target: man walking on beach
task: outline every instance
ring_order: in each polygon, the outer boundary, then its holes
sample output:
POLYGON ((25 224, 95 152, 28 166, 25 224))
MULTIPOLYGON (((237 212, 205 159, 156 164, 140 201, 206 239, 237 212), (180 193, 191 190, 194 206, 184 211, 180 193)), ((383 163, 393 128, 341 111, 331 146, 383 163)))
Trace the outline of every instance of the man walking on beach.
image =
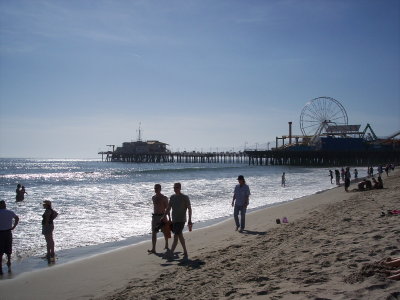
POLYGON ((174 183, 174 190, 175 194, 171 196, 168 205, 165 215, 168 215, 172 208, 172 218, 174 238, 171 250, 167 252, 168 254, 168 258, 172 258, 174 254, 175 249, 178 243, 178 239, 181 244, 184 252, 184 260, 188 259, 188 254, 183 233, 183 229, 185 225, 186 219, 186 212, 188 212, 188 224, 191 225, 192 223, 191 219, 192 215, 191 203, 188 196, 181 193, 181 183, 174 183))
POLYGON ((8 272, 11 273, 11 265, 12 243, 12 231, 18 224, 19 218, 13 211, 6 209, 6 204, 4 200, 1 200, 0 203, 0 275, 4 274, 3 273, 2 266, 3 254, 5 253, 7 256, 7 260, 8 272), (14 218, 14 224, 12 223, 14 218))
MULTIPOLYGON (((164 235, 165 241, 165 248, 163 249, 168 249, 168 238, 170 237, 170 233, 168 237, 168 231, 162 225, 167 223, 167 218, 165 214, 166 210, 168 206, 168 199, 165 195, 161 194, 161 185, 157 183, 154 187, 155 194, 152 198, 153 203, 152 226, 152 249, 147 251, 150 253, 156 253, 157 232, 161 229, 164 235)), ((168 213, 168 219, 170 222, 170 216, 168 213)))
POLYGON ((245 228, 245 216, 248 204, 249 204, 249 200, 250 192, 249 186, 245 183, 245 178, 241 175, 239 175, 237 179, 239 183, 235 188, 233 197, 232 202, 232 207, 234 207, 234 218, 236 225, 236 230, 240 228, 239 232, 243 232, 245 228), (239 210, 241 214, 241 219, 239 224, 239 210))

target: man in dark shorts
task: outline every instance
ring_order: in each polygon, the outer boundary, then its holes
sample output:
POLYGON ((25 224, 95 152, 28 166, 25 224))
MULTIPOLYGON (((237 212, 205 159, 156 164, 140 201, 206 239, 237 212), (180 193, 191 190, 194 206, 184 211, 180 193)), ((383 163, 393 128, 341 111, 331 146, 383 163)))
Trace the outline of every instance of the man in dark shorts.
POLYGON ((178 239, 181 244, 184 252, 184 259, 188 259, 188 254, 183 233, 183 229, 185 225, 186 219, 186 212, 188 212, 188 224, 191 225, 192 223, 191 219, 192 215, 192 211, 190 201, 188 196, 181 193, 181 183, 174 183, 174 190, 175 194, 171 196, 166 213, 167 216, 170 212, 172 208, 172 218, 174 238, 171 250, 167 252, 168 254, 168 258, 172 258, 174 254, 174 251, 178 243, 178 239))
POLYGON ((0 275, 3 274, 2 268, 2 264, 3 254, 7 254, 7 260, 8 272, 11 273, 11 265, 12 243, 12 232, 19 222, 19 218, 13 211, 6 209, 6 205, 5 201, 1 200, 0 203, 0 275), (14 224, 12 223, 14 218, 14 224))
MULTIPOLYGON (((165 216, 165 212, 168 206, 168 197, 164 196, 161 192, 161 185, 157 183, 154 187, 155 194, 152 198, 153 205, 152 224, 152 249, 147 251, 150 253, 156 253, 157 232, 161 229, 162 233, 163 232, 165 240, 165 249, 168 249, 168 238, 171 236, 169 231, 169 237, 166 228, 163 228, 162 224, 165 224, 167 221, 167 217, 165 216)), ((170 216, 168 213, 168 220, 170 220, 170 216)))

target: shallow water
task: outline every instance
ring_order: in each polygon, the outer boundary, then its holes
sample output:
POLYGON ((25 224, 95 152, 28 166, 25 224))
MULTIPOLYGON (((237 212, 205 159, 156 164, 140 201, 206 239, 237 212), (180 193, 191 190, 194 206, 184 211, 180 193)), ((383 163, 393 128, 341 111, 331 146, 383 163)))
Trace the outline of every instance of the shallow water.
POLYGON ((153 187, 156 182, 161 184, 165 195, 172 196, 174 182, 182 182, 182 192, 188 195, 192 204, 194 229, 232 215, 233 211, 231 204, 233 190, 239 174, 244 175, 251 190, 249 209, 255 209, 295 199, 334 187, 330 182, 328 168, 309 168, 282 166, 250 166, 246 164, 182 164, 174 163, 152 164, 136 164, 116 162, 100 162, 96 160, 0 159, 0 195, 7 203, 7 208, 15 211, 20 218, 20 223, 14 232, 13 259, 20 261, 30 257, 36 258, 44 255, 46 251, 45 242, 41 232, 42 200, 51 200, 59 215, 55 222, 54 236, 56 244, 56 252, 62 261, 64 256, 71 258, 79 248, 79 253, 93 253, 112 247, 140 241, 149 238, 152 204, 153 187), (18 183, 24 185, 28 194, 23 202, 15 203, 15 190, 18 183), (286 171, 286 187, 281 186, 281 173, 286 171))

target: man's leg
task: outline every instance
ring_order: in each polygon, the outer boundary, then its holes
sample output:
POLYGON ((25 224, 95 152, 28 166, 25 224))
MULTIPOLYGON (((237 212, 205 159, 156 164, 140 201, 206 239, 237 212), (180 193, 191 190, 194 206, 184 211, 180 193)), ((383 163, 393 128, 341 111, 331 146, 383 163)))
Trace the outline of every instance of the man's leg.
POLYGON ((50 259, 50 239, 48 234, 45 235, 46 244, 47 254, 46 253, 47 259, 50 259))
POLYGON ((153 230, 152 233, 152 249, 148 252, 156 253, 156 246, 157 236, 157 232, 153 230))
POLYGON ((240 226, 239 221, 238 215, 239 213, 239 207, 235 205, 234 208, 234 218, 236 226, 236 230, 238 230, 240 226))
POLYGON ((171 252, 173 255, 173 251, 174 253, 176 247, 178 243, 179 234, 178 236, 178 234, 174 234, 174 238, 171 249, 171 252))
POLYGON ((0 253, 0 275, 2 275, 3 274, 2 267, 3 253, 0 253))
POLYGON ((11 253, 7 253, 6 256, 7 254, 7 261, 8 273, 11 273, 11 253))
POLYGON ((168 238, 164 233, 165 245, 164 249, 169 249, 168 240, 168 238))
POLYGON ((48 234, 45 235, 45 236, 47 247, 47 258, 50 259, 54 257, 55 256, 54 249, 54 242, 52 233, 48 234))
POLYGON ((188 255, 185 243, 185 239, 184 238, 183 233, 180 233, 178 236, 180 242, 182 246, 184 253, 184 257, 186 257, 186 259, 188 255))
POLYGON ((241 230, 242 232, 245 228, 245 219, 246 211, 246 207, 242 206, 244 207, 241 207, 241 230))
POLYGON ((55 245, 53 237, 53 233, 51 233, 50 238, 50 256, 51 258, 55 258, 55 245))

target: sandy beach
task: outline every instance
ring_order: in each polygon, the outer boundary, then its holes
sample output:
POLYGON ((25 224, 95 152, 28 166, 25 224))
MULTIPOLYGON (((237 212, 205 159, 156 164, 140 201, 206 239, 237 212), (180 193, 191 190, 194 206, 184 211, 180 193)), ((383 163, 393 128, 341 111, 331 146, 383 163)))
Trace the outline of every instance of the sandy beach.
MULTIPOLYGON (((388 257, 400 257, 400 215, 387 215, 387 210, 400 210, 400 173, 397 169, 388 176, 383 175, 384 189, 347 193, 340 187, 280 205, 248 213, 245 233, 236 233, 233 218, 217 225, 184 233, 189 253, 189 262, 184 262, 179 259, 168 261, 162 255, 163 240, 159 239, 156 247, 160 254, 148 256, 150 241, 87 258, 20 275, 14 274, 11 280, 5 274, 0 282, 0 299, 215 299, 400 299, 400 281, 387 280, 386 269, 378 262, 388 257), (288 217, 289 224, 276 224, 276 218, 288 217)), ((357 188, 356 184, 352 184, 350 189, 357 188)), ((178 244, 177 252, 183 251, 178 244)), ((178 253, 180 259, 183 253, 178 253)), ((228 206, 231 199, 227 199, 228 206)))

